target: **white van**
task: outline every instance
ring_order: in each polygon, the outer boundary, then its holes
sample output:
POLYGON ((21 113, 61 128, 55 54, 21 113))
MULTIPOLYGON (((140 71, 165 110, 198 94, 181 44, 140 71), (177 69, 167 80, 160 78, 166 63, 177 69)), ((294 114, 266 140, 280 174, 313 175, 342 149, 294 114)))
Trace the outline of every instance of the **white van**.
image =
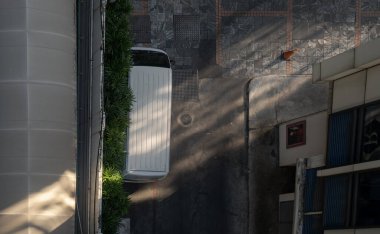
POLYGON ((168 56, 164 51, 156 49, 139 47, 132 47, 133 66, 131 69, 129 77, 129 85, 134 95, 135 100, 130 115, 131 124, 127 132, 126 153, 126 162, 124 174, 124 179, 129 182, 148 182, 157 180, 166 176, 169 171, 170 149, 170 131, 171 113, 172 71, 170 61, 168 56))

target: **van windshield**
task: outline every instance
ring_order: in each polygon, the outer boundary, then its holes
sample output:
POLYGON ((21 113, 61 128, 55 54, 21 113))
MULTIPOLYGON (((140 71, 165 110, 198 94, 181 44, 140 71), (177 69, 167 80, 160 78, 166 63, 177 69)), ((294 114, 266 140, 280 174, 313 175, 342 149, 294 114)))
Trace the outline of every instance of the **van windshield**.
POLYGON ((164 53, 156 51, 142 50, 132 50, 133 67, 134 66, 150 66, 159 67, 170 68, 170 62, 168 56, 164 53))

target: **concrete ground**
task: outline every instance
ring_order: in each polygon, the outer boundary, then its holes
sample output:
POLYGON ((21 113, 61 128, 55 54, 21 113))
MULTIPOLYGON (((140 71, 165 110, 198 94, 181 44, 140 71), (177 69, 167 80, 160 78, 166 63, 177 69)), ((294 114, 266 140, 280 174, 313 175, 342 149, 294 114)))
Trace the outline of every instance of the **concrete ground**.
POLYGON ((174 101, 172 119, 171 156, 171 171, 168 177, 162 181, 153 184, 138 186, 131 195, 132 203, 131 217, 132 233, 195 233, 199 234, 214 233, 246 233, 248 228, 248 168, 244 137, 244 80, 236 79, 225 79, 216 86, 215 79, 201 79, 199 83, 199 100, 195 102, 188 102, 174 101))
POLYGON ((380 33, 380 6, 376 1, 364 0, 359 1, 345 0, 329 1, 294 0, 131 0, 133 4, 132 29, 136 45, 164 49, 176 63, 173 69, 173 101, 171 141, 171 171, 167 178, 157 183, 141 185, 127 183, 126 187, 131 193, 131 234, 243 234, 247 233, 278 234, 278 194, 292 192, 294 188, 294 168, 278 168, 278 134, 276 126, 280 123, 323 110, 327 108, 328 86, 311 84, 311 65, 377 37, 380 33), (282 61, 281 51, 295 48, 300 49, 290 61, 282 61))
POLYGON ((248 76, 236 77, 216 63, 216 27, 215 22, 216 10, 214 1, 191 2, 151 1, 134 1, 135 8, 132 27, 135 33, 136 44, 164 49, 176 62, 173 71, 173 93, 171 147, 171 171, 167 178, 157 183, 144 185, 126 185, 131 192, 131 232, 135 234, 161 233, 169 234, 248 233, 248 175, 247 150, 245 128, 244 98, 248 76), (147 28, 151 29, 149 35, 143 32, 147 28))

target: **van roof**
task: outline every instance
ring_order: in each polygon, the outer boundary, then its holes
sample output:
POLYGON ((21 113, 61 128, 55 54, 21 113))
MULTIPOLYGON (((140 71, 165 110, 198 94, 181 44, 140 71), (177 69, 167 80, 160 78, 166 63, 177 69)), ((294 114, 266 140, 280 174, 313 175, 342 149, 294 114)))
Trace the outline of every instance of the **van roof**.
POLYGON ((146 47, 132 47, 131 50, 140 50, 153 51, 160 52, 166 54, 168 54, 164 51, 159 49, 146 47))

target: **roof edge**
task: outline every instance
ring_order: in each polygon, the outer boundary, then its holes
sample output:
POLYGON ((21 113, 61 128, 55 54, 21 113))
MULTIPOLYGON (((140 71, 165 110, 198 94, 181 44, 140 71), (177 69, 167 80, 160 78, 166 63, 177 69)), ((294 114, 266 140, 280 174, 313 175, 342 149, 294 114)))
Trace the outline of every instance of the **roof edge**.
POLYGON ((323 61, 319 63, 313 64, 312 71, 312 79, 314 83, 326 82, 335 80, 349 75, 365 69, 380 64, 380 53, 377 51, 380 51, 380 37, 363 45, 349 50, 330 58, 323 61))

